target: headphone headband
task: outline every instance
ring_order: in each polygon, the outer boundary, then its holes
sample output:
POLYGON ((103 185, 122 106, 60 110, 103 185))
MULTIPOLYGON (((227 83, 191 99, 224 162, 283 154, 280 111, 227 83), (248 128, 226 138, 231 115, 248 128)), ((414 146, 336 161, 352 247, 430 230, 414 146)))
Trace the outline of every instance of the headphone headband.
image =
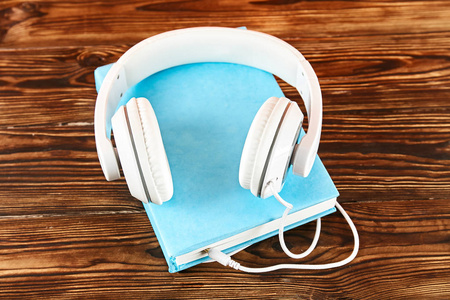
POLYGON ((311 170, 318 148, 320 138, 322 121, 322 100, 319 83, 316 75, 311 66, 305 59, 300 52, 286 42, 267 34, 249 30, 215 27, 199 27, 171 31, 156 35, 140 42, 131 48, 115 63, 106 76, 98 94, 95 109, 95 137, 98 155, 105 176, 108 181, 120 178, 119 165, 111 141, 108 137, 111 131, 110 121, 123 94, 131 87, 154 73, 179 65, 204 62, 224 62, 240 64, 264 70, 275 75, 296 88, 301 95, 307 111, 309 122, 307 133, 296 148, 293 158, 294 165, 293 170, 296 175, 307 176, 311 170))

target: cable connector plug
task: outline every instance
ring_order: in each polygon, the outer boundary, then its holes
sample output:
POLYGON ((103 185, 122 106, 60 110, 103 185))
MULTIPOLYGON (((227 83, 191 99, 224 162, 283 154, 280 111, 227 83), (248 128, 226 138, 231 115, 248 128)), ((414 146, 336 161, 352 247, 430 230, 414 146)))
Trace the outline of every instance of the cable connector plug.
POLYGON ((230 256, 215 248, 211 248, 206 250, 205 250, 210 258, 215 261, 218 262, 223 265, 231 267, 239 271, 240 265, 237 261, 232 260, 230 256))

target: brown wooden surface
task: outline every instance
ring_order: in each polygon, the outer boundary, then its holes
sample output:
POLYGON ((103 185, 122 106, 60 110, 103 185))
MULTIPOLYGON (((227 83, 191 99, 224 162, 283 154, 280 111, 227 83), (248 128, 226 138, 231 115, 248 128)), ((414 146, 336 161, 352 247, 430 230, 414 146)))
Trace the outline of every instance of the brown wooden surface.
MULTIPOLYGON (((450 299, 450 1, 444 1, 237 1, 28 1, 7 0, 0 2, 0 298, 158 298, 335 299, 450 299), (203 264, 176 274, 169 274, 161 251, 141 204, 130 197, 124 180, 105 182, 97 159, 93 131, 93 115, 96 96, 93 74, 95 67, 114 61, 132 45, 149 36, 172 29, 204 25, 233 27, 244 26, 283 38, 301 51, 316 70, 323 90, 324 106, 323 134, 319 153, 341 194, 340 201, 353 219, 360 233, 361 247, 358 256, 350 265, 333 270, 313 271, 284 270, 258 275, 249 275, 214 264, 203 264)), ((351 252, 352 236, 342 217, 337 213, 323 219, 323 229, 318 247, 306 262, 319 263, 342 259, 351 252)), ((289 262, 279 247, 277 238, 272 238, 251 247, 234 257, 248 266, 289 262)), ((297 253, 305 249, 313 236, 314 224, 309 224, 287 233, 287 241, 297 253)), ((300 100, 292 88, 282 85, 286 94, 293 99, 300 100)))

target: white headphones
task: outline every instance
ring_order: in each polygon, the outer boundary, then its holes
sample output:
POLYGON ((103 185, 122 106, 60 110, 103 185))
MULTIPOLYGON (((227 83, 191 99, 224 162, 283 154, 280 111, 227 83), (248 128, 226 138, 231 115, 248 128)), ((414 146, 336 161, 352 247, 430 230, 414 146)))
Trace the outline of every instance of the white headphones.
MULTIPOLYGON (((245 142, 240 162, 239 181, 242 187, 250 190, 256 196, 264 198, 274 195, 279 202, 286 207, 279 228, 280 243, 284 252, 292 258, 304 258, 316 247, 320 232, 320 217, 317 221, 315 237, 308 250, 300 254, 294 254, 286 247, 283 236, 285 219, 293 206, 279 196, 288 167, 292 164, 294 174, 306 177, 311 170, 317 153, 320 138, 322 121, 322 99, 318 80, 311 66, 297 50, 285 42, 270 35, 248 30, 212 27, 201 27, 171 31, 151 37, 139 43, 126 52, 110 70, 106 76, 98 94, 95 111, 95 134, 98 156, 107 181, 119 179, 119 158, 131 194, 142 201, 160 204, 170 199, 173 194, 172 178, 157 120, 149 101, 144 98, 133 98, 115 112, 118 104, 127 89, 149 76, 164 69, 184 64, 204 62, 224 62, 240 64, 258 68, 276 75, 298 90, 304 102, 309 120, 307 134, 297 143, 303 119, 303 115, 296 103, 284 98, 271 97, 261 107, 254 118, 245 142), (118 154, 118 158, 109 137, 111 133, 110 122, 111 121, 118 154)), ((284 268, 297 269, 323 269, 339 267, 348 263, 356 256, 359 248, 359 238, 356 228, 348 215, 336 201, 336 206, 348 223, 355 239, 354 248, 350 256, 338 262, 318 265, 284 264, 260 268, 243 267, 229 256, 215 248, 206 249, 210 258, 224 265, 247 272, 267 272, 284 268)))
POLYGON ((126 106, 122 106, 115 112, 121 98, 127 89, 149 76, 164 69, 185 64, 204 62, 224 62, 240 64, 264 70, 277 76, 298 90, 306 107, 309 123, 306 135, 297 143, 303 119, 303 115, 296 103, 285 98, 272 97, 265 102, 259 110, 252 123, 242 152, 239 174, 239 181, 242 187, 250 190, 256 196, 265 198, 281 191, 288 167, 292 164, 294 174, 306 177, 312 168, 318 150, 322 121, 322 99, 318 79, 312 68, 299 51, 284 41, 266 34, 249 30, 214 27, 201 27, 170 31, 151 37, 137 44, 126 52, 109 71, 99 91, 95 109, 95 136, 98 155, 104 175, 108 181, 120 178, 119 167, 119 158, 131 194, 141 201, 161 204, 173 196, 173 183, 157 120, 149 101, 145 98, 131 99, 126 106), (110 139, 111 129, 108 124, 111 119, 118 157, 110 139), (273 185, 268 189, 269 181, 273 185))

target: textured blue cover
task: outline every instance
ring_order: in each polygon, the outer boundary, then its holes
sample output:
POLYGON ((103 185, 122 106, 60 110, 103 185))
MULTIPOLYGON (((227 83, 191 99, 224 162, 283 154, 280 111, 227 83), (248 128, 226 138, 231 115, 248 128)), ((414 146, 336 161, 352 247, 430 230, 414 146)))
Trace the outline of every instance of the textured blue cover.
MULTIPOLYGON (((176 67, 154 74, 128 90, 123 97, 119 106, 125 104, 132 97, 145 97, 150 100, 158 119, 174 182, 174 194, 172 199, 160 206, 152 204, 144 204, 147 213, 169 266, 169 272, 177 272, 204 261, 204 258, 181 266, 176 264, 174 258, 270 221, 281 217, 284 209, 273 197, 266 199, 256 198, 247 190, 240 187, 238 179, 240 158, 246 135, 255 114, 265 100, 272 96, 284 96, 273 76, 266 72, 241 65, 222 63, 202 63, 176 67)), ((308 178, 295 177, 290 169, 281 196, 294 205, 294 212, 338 196, 338 192, 318 156, 308 178)), ((97 91, 111 65, 98 68, 95 73, 97 91)), ((230 252, 274 235, 275 231, 262 237, 254 239, 225 251, 230 252)), ((304 220, 290 226, 294 227, 335 211, 335 207, 311 218, 304 220)))

